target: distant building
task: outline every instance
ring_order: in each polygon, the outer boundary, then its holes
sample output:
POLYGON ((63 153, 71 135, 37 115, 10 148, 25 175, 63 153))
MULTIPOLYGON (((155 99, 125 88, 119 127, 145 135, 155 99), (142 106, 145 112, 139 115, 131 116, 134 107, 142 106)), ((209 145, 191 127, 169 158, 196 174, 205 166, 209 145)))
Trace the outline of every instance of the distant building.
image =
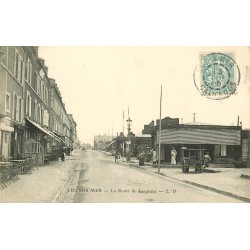
POLYGON ((106 150, 108 144, 112 142, 113 141, 113 137, 105 134, 103 135, 98 135, 94 136, 94 150, 106 150))

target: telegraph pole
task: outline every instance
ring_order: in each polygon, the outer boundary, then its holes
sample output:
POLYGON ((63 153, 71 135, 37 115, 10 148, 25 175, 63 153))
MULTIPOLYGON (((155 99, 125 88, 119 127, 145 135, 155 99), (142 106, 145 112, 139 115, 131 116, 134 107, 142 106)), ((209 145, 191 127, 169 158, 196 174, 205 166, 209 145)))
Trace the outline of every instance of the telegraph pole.
POLYGON ((162 101, 162 84, 161 86, 160 101, 160 116, 159 131, 159 145, 158 160, 158 172, 160 172, 160 167, 161 151, 161 117, 162 101))

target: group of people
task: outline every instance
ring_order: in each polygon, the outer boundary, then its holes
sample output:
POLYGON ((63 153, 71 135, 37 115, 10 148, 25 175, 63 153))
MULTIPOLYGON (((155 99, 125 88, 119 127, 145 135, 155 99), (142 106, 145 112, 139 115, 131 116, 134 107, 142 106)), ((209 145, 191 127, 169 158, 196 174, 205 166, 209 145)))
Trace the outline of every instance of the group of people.
MULTIPOLYGON (((176 162, 177 152, 174 147, 172 147, 171 152, 171 165, 176 165, 176 162)), ((157 156, 155 148, 150 151, 151 160, 149 161, 153 164, 156 164, 157 162, 157 156)), ((211 158, 210 157, 208 152, 206 152, 204 156, 204 166, 205 168, 208 167, 210 162, 212 162, 211 158)), ((143 166, 144 164, 145 152, 143 151, 141 151, 138 156, 139 160, 139 166, 143 166)), ((120 155, 118 150, 116 150, 115 155, 115 162, 118 162, 120 155)))

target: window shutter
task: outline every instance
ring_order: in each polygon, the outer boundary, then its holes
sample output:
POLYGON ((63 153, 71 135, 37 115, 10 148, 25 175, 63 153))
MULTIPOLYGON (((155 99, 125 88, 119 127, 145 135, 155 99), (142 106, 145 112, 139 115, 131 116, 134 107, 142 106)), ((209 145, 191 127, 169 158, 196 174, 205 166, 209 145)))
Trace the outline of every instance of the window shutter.
POLYGON ((20 97, 18 96, 16 99, 16 103, 17 101, 16 106, 16 120, 19 121, 19 101, 20 97))
POLYGON ((29 70, 30 68, 29 75, 29 80, 31 86, 32 78, 32 66, 30 60, 29 62, 29 66, 30 64, 29 70))
POLYGON ((21 58, 19 55, 18 62, 18 67, 17 78, 20 82, 21 76, 21 58))
POLYGON ((31 101, 31 96, 29 96, 29 115, 31 118, 31 103, 32 99, 31 101))
POLYGON ((26 106, 25 115, 28 115, 28 105, 29 99, 28 101, 29 97, 27 92, 26 97, 26 106))
POLYGON ((14 111, 15 113, 14 106, 14 100, 15 94, 13 91, 12 96, 12 119, 14 119, 14 111))
POLYGON ((20 100, 21 105, 20 110, 20 121, 22 124, 23 120, 23 112, 24 108, 23 105, 23 101, 20 97, 21 102, 20 100))

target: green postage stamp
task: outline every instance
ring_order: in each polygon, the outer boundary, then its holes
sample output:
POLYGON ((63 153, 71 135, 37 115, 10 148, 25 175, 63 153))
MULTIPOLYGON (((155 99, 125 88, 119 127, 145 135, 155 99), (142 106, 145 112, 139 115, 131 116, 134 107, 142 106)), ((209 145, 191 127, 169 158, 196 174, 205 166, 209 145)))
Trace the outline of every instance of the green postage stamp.
POLYGON ((238 67, 233 58, 233 53, 221 54, 223 53, 212 53, 208 54, 200 54, 200 64, 201 68, 200 69, 201 72, 200 77, 201 77, 200 84, 201 82, 200 91, 202 96, 205 96, 211 99, 216 99, 218 100, 226 98, 233 94, 236 94, 237 86, 240 80, 240 72, 238 67))

